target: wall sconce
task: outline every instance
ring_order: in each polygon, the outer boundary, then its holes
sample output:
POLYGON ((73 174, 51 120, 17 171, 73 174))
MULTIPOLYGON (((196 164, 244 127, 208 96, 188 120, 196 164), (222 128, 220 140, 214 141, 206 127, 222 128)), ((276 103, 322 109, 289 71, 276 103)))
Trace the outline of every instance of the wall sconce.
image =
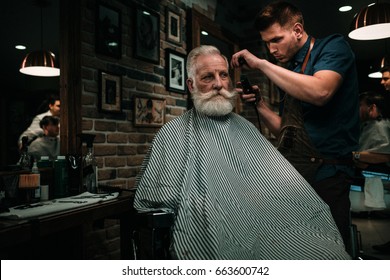
POLYGON ((351 25, 351 31, 349 34, 349 38, 357 40, 373 40, 386 38, 390 37, 390 3, 373 3, 364 8, 358 13, 355 15, 351 25))
POLYGON ((48 77, 60 76, 60 69, 56 65, 55 55, 51 51, 43 50, 43 13, 42 8, 44 4, 44 1, 36 1, 36 5, 40 7, 41 16, 40 20, 41 28, 41 50, 31 52, 26 55, 22 62, 21 67, 19 71, 24 74, 35 76, 48 77))

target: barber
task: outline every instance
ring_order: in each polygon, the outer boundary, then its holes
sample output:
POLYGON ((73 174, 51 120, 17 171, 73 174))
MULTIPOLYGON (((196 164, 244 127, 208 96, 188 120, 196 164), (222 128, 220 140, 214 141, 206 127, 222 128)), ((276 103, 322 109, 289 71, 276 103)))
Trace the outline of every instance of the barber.
MULTIPOLYGON (((332 35, 322 39, 316 39, 305 32, 303 16, 298 8, 287 2, 274 2, 263 8, 256 18, 255 26, 270 52, 280 63, 288 63, 287 69, 255 56, 247 50, 242 50, 234 54, 231 61, 232 67, 245 67, 259 71, 268 77, 283 93, 281 111, 279 116, 262 101, 257 103, 256 109, 271 132, 278 137, 278 149, 306 179, 329 206, 346 246, 349 240, 350 210, 349 192, 350 188, 350 176, 353 176, 352 151, 358 148, 359 134, 359 107, 357 74, 354 54, 345 39, 340 35, 332 35)), ((255 101, 255 94, 243 94, 242 98, 249 102, 255 101)), ((259 87, 253 87, 257 92, 259 87)))

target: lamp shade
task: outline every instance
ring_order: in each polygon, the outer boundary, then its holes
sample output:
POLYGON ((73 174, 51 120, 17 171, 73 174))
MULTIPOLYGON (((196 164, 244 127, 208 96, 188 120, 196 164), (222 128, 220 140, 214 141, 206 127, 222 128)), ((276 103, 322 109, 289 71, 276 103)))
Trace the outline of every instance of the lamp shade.
POLYGON ((363 8, 360 12, 355 15, 351 25, 349 36, 351 39, 360 40, 373 40, 386 38, 390 37, 390 3, 375 3, 363 8))
POLYGON ((24 74, 35 76, 49 77, 60 76, 60 69, 56 67, 55 55, 49 51, 42 50, 40 51, 34 51, 26 55, 21 65, 20 72, 24 74))
POLYGON ((380 69, 376 71, 369 74, 368 77, 373 78, 382 78, 382 72, 385 68, 389 67, 389 61, 390 63, 389 56, 384 56, 381 61, 380 68, 380 69))

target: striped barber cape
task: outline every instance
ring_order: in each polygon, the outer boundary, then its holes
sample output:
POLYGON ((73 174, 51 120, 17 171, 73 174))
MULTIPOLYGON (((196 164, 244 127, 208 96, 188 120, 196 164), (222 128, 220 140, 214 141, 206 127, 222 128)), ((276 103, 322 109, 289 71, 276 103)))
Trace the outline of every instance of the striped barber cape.
POLYGON ((202 260, 217 259, 260 259, 275 260, 328 259, 350 259, 344 248, 343 242, 327 206, 304 179, 267 139, 263 137, 254 125, 234 112, 222 117, 207 117, 191 109, 183 115, 165 124, 156 135, 137 178, 134 206, 139 211, 160 209, 173 212, 175 217, 171 232, 171 253, 173 258, 202 260))

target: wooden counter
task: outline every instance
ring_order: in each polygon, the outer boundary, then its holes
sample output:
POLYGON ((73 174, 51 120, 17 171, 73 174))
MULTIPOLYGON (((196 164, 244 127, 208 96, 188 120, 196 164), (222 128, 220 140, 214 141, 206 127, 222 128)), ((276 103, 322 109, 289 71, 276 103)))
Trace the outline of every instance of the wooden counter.
POLYGON ((118 198, 79 208, 41 216, 32 219, 14 220, 0 219, 0 255, 1 259, 85 259, 86 232, 85 225, 92 222, 107 219, 118 219, 120 222, 120 254, 122 259, 131 259, 131 243, 132 221, 133 211, 132 207, 133 201, 133 194, 129 192, 123 192, 118 198))

